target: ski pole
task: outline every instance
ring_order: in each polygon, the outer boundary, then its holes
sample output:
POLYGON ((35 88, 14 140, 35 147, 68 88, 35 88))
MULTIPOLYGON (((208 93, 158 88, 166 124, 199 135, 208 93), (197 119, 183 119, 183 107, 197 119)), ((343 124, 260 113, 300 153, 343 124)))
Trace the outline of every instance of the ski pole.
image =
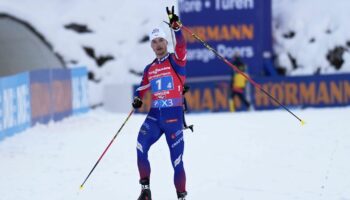
POLYGON ((81 184, 80 189, 82 190, 85 183, 88 179, 96 167, 103 157, 114 141, 118 135, 121 131, 124 126, 131 116, 133 114, 134 110, 135 109, 132 109, 123 123, 119 129, 110 142, 103 152, 102 154, 97 161, 91 170, 88 175, 85 179, 83 183, 81 184))
POLYGON ((304 125, 305 123, 303 120, 296 115, 284 105, 274 97, 265 90, 257 83, 252 79, 240 70, 234 65, 221 55, 206 42, 203 40, 189 29, 189 28, 182 24, 181 23, 182 28, 191 35, 197 40, 202 43, 205 47, 211 51, 221 60, 231 67, 235 71, 243 76, 251 83, 257 88, 265 94, 283 108, 287 111, 293 116, 301 122, 301 125, 304 125))

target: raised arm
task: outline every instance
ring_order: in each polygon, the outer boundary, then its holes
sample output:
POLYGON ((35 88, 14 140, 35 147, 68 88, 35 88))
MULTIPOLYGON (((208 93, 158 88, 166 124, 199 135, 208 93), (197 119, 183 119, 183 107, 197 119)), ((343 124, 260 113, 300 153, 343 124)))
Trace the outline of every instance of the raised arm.
POLYGON ((175 60, 179 66, 185 66, 186 62, 186 57, 187 51, 186 47, 186 42, 181 30, 180 29, 177 31, 175 31, 176 44, 175 49, 175 55, 176 55, 175 60))
POLYGON ((171 12, 170 9, 168 7, 166 8, 169 19, 169 26, 174 30, 175 34, 176 41, 175 52, 175 58, 173 58, 177 64, 181 66, 185 66, 186 62, 186 42, 181 30, 182 24, 179 18, 174 12, 174 7, 173 5, 171 12))

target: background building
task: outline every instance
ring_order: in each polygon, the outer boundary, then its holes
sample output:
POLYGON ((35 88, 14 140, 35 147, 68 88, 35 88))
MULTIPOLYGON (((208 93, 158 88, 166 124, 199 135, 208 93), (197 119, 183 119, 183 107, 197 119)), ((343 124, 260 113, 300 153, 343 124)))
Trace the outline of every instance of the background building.
POLYGON ((65 64, 62 59, 58 54, 53 52, 53 48, 47 41, 44 36, 39 33, 28 23, 8 15, 0 14, 0 62, 0 76, 5 76, 35 69, 52 68, 61 68, 65 66, 65 64))

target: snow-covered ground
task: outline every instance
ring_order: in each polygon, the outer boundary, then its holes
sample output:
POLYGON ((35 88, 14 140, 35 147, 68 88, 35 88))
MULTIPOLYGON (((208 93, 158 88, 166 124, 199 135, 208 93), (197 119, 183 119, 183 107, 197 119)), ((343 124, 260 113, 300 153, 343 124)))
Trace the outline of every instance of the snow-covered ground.
MULTIPOLYGON (((195 124, 195 133, 185 133, 185 152, 184 159, 187 172, 189 199, 205 199, 276 200, 350 200, 350 159, 350 141, 348 117, 350 113, 350 108, 316 110, 312 109, 293 111, 308 123, 302 127, 298 121, 283 110, 263 112, 208 114, 193 114, 188 116, 188 121, 195 124)), ((56 200, 137 199, 140 189, 138 183, 138 175, 136 163, 136 139, 138 130, 145 117, 144 115, 133 115, 87 182, 84 189, 80 191, 79 186, 126 117, 126 114, 113 114, 98 110, 83 116, 73 117, 60 122, 37 126, 13 137, 8 138, 0 143, 0 200, 56 200)), ((152 170, 152 181, 151 186, 154 198, 160 200, 172 200, 176 199, 172 178, 172 171, 170 159, 164 136, 151 148, 150 155, 152 170)))

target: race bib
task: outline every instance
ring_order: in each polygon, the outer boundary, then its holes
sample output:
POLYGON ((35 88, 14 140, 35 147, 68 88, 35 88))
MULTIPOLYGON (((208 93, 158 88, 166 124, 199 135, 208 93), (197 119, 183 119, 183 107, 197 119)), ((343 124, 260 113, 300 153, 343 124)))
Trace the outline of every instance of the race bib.
POLYGON ((173 78, 170 76, 167 76, 163 77, 151 80, 151 87, 153 92, 157 92, 162 91, 172 90, 174 89, 174 85, 173 78))

